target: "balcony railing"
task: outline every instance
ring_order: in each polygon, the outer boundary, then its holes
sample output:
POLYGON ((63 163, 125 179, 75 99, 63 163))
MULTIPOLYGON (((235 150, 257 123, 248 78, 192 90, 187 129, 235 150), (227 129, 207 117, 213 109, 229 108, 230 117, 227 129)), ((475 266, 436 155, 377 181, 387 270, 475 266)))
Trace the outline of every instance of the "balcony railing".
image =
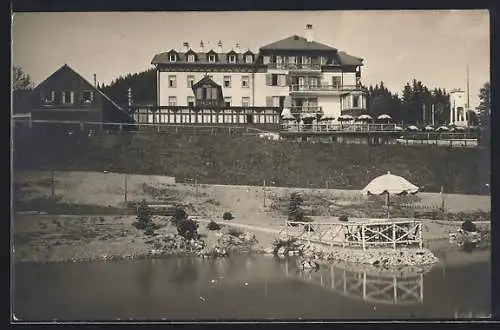
POLYGON ((321 70, 321 64, 319 63, 300 63, 296 64, 292 63, 269 63, 268 65, 267 63, 268 69, 290 70, 321 70))
POLYGON ((323 114, 322 107, 318 106, 291 106, 290 109, 292 114, 310 113, 317 114, 323 114))
POLYGON ((330 85, 318 84, 308 85, 292 84, 294 85, 290 85, 290 91, 344 91, 361 90, 361 87, 356 85, 330 85))

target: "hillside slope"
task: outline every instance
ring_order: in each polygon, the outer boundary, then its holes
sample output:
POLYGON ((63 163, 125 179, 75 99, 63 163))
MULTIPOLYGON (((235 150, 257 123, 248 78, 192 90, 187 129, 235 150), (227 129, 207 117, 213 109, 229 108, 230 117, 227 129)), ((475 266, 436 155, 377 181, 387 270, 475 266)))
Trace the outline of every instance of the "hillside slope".
POLYGON ((76 136, 62 138, 58 136, 25 136, 16 140, 15 153, 15 167, 22 169, 42 169, 77 170, 108 171, 175 176, 179 182, 199 176, 199 183, 262 185, 264 179, 269 184, 280 186, 313 187, 325 187, 327 180, 329 188, 350 189, 362 189, 371 179, 388 171, 406 178, 428 192, 439 192, 441 185, 447 193, 485 194, 490 174, 488 149, 453 149, 438 147, 411 147, 394 145, 372 147, 364 145, 316 144, 264 140, 255 137, 226 135, 138 134, 130 133, 108 134, 103 134, 92 137, 76 136))

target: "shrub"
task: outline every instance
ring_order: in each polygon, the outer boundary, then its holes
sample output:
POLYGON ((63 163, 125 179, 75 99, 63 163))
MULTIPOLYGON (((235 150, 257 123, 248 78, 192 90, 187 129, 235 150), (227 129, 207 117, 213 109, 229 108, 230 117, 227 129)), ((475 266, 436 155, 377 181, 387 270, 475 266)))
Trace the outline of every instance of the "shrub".
POLYGON ((171 220, 174 225, 178 225, 181 221, 186 220, 187 220, 187 214, 184 209, 180 208, 181 207, 176 207, 175 209, 172 217, 171 220))
POLYGON ((339 218, 339 221, 346 222, 348 222, 348 218, 347 215, 343 214, 345 215, 341 215, 339 218))
POLYGON ((475 224, 470 220, 467 220, 463 222, 461 226, 462 230, 469 232, 476 232, 477 230, 477 228, 475 224))
POLYGON ((142 200, 137 207, 137 222, 144 224, 144 228, 150 221, 151 223, 151 213, 146 201, 142 200))
POLYGON ((207 226, 208 229, 211 230, 220 230, 221 228, 221 226, 214 221, 211 221, 207 226))
POLYGON ((196 239, 199 237, 197 231, 198 227, 198 223, 190 219, 182 219, 184 220, 180 220, 177 224, 177 228, 178 234, 188 240, 192 239, 196 239))
POLYGON ((288 220, 291 221, 299 221, 297 222, 303 221, 304 217, 304 213, 302 209, 301 208, 303 201, 302 197, 296 192, 293 192, 290 197, 290 201, 288 211, 288 220))
POLYGON ((288 251, 299 250, 302 244, 300 244, 296 238, 292 238, 284 240, 282 239, 277 239, 272 243, 273 247, 273 253, 276 254, 281 247, 285 247, 285 253, 288 253, 288 251))
POLYGON ((238 228, 230 228, 228 232, 229 235, 236 237, 240 237, 243 233, 243 231, 238 228))
POLYGON ((231 213, 232 212, 224 212, 223 217, 224 220, 230 220, 234 219, 234 218, 231 213))

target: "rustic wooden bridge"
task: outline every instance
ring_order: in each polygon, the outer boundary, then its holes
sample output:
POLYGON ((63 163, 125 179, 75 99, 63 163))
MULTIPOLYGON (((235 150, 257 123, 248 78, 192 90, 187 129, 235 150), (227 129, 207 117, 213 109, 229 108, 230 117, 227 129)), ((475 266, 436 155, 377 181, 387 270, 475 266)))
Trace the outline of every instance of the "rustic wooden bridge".
POLYGON ((320 244, 332 247, 336 246, 362 248, 364 250, 371 247, 391 247, 395 249, 402 245, 406 247, 411 246, 419 246, 421 249, 423 245, 422 234, 422 225, 420 221, 410 220, 391 220, 382 220, 351 222, 297 222, 287 221, 280 229, 278 237, 285 240, 293 238, 311 244, 320 244))

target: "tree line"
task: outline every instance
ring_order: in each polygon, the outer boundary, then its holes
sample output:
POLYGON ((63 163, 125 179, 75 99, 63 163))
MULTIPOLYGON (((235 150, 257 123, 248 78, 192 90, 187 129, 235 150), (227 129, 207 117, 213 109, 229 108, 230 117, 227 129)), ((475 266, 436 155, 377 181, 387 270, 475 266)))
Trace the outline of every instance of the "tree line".
MULTIPOLYGON (((430 89, 420 81, 415 79, 411 82, 407 82, 402 89, 401 95, 392 92, 388 90, 382 81, 374 86, 365 87, 367 91, 367 111, 372 117, 376 117, 382 114, 387 114, 391 116, 396 123, 421 125, 428 124, 432 124, 434 118, 434 125, 443 125, 449 122, 451 105, 450 104, 450 95, 445 89, 439 88, 430 89)), ((469 111, 470 124, 474 125, 478 124, 477 114, 473 111, 469 111)))

